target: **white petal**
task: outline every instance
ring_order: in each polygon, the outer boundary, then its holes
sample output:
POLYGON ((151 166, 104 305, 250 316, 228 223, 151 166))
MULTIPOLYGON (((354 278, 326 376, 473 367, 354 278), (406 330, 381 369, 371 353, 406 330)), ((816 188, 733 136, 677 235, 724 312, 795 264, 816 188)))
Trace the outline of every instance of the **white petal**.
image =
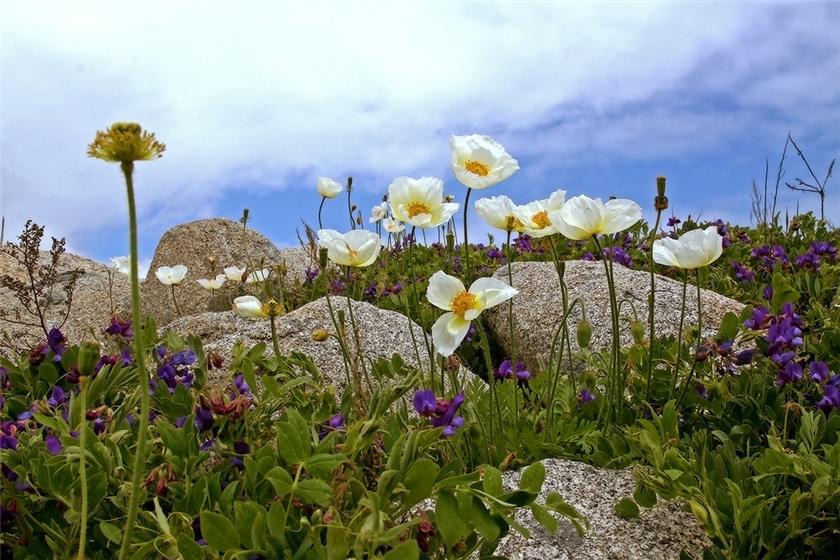
POLYGON ((239 315, 248 318, 260 318, 265 316, 262 310, 262 305, 258 298, 254 296, 247 295, 235 298, 234 303, 234 309, 239 315))
POLYGON ((640 220, 642 212, 640 207, 636 202, 626 199, 614 199, 609 201, 604 205, 603 212, 603 225, 600 232, 602 234, 611 234, 620 232, 632 226, 640 220))
POLYGON ((674 253, 675 246, 673 242, 677 241, 670 238, 666 238, 654 240, 652 252, 654 262, 664 266, 679 267, 679 264, 674 253))
POLYGON ((441 355, 445 357, 451 356, 464 339, 469 329, 470 321, 458 319, 452 312, 448 312, 441 315, 432 327, 432 340, 436 351, 441 355))
POLYGON ((469 291, 477 296, 482 304, 483 309, 493 307, 510 299, 516 295, 518 291, 507 283, 501 280, 494 278, 479 278, 471 284, 469 291))
POLYGON ((451 305, 452 301, 457 295, 466 290, 463 284, 458 278, 446 274, 442 271, 437 271, 430 277, 426 295, 428 301, 440 309, 451 310, 451 305))

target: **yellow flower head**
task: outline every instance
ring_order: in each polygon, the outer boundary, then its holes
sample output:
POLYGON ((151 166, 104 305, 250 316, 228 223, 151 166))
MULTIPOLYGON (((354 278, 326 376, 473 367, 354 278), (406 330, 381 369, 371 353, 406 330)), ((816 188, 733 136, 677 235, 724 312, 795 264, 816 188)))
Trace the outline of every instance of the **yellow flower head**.
POLYGON ((150 160, 160 158, 165 150, 165 145, 156 139, 154 133, 144 131, 138 123, 114 123, 105 131, 97 131, 94 141, 88 147, 87 156, 111 162, 125 163, 137 161, 150 160))

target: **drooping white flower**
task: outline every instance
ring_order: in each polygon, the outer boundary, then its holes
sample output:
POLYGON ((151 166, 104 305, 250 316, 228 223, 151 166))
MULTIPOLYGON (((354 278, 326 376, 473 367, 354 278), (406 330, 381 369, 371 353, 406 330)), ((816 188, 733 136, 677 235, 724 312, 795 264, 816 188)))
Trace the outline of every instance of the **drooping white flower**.
POLYGON ((227 279, 233 281, 237 282, 241 282, 244 274, 245 274, 247 268, 239 268, 235 266, 224 267, 223 271, 227 279))
POLYGON ((130 261, 128 256, 120 256, 116 257, 111 257, 110 260, 111 264, 109 268, 115 271, 126 275, 130 273, 130 261))
POLYGON ((382 223, 385 230, 389 233, 397 233, 401 232, 405 230, 405 226, 400 221, 390 218, 385 218, 382 223))
POLYGON ((265 282, 269 277, 271 273, 271 269, 267 268, 255 270, 249 273, 246 279, 246 283, 249 284, 261 282, 265 282))
POLYGON ((611 199, 605 204, 599 198, 593 199, 583 195, 579 195, 570 199, 558 210, 549 213, 551 223, 562 235, 573 240, 586 240, 595 235, 600 235, 617 233, 630 227, 641 219, 641 207, 633 201, 626 199, 611 199))
POLYGON ((477 189, 483 189, 494 185, 509 177, 519 169, 518 162, 510 156, 503 146, 487 136, 474 134, 462 136, 454 136, 450 137, 451 159, 451 165, 456 178, 468 188, 477 189))
POLYGON ((219 274, 213 279, 198 279, 197 283, 207 290, 216 290, 221 288, 224 284, 226 280, 226 274, 219 274))
POLYGON ((335 230, 329 229, 323 229, 318 231, 319 246, 327 248, 328 258, 334 263, 341 266, 366 267, 373 263, 378 257, 381 247, 380 237, 376 233, 361 229, 353 230, 343 234, 335 230))
POLYGON ((721 256, 723 248, 723 238, 718 232, 716 226, 710 226, 704 229, 699 228, 684 233, 677 240, 669 237, 655 240, 653 244, 653 259, 657 264, 685 269, 695 269, 709 265, 721 256))
POLYGON ((341 184, 332 179, 324 177, 319 177, 316 186, 318 193, 325 198, 335 198, 342 192, 343 188, 341 184))
POLYGON ((452 355, 467 334, 471 321, 477 318, 483 310, 504 302, 516 295, 518 291, 503 281, 493 278, 478 278, 467 290, 462 282, 457 278, 438 271, 430 278, 426 296, 429 302, 437 307, 446 311, 432 326, 432 338, 436 351, 444 357, 452 355))
POLYGON ((387 202, 383 202, 379 204, 374 206, 371 211, 371 216, 369 219, 369 223, 376 223, 382 220, 386 217, 387 213, 388 206, 387 202))
POLYGON ((162 266, 157 269, 155 273, 156 276, 160 282, 166 285, 178 285, 186 276, 188 269, 185 265, 180 264, 173 267, 166 266, 162 266))
POLYGON ((284 314, 284 306, 273 299, 263 303, 257 298, 251 295, 236 297, 233 303, 234 310, 241 316, 248 318, 257 318, 276 317, 284 314))
POLYGON ((493 197, 479 199, 475 203, 475 208, 480 217, 491 226, 506 231, 523 231, 523 224, 517 214, 517 206, 513 203, 509 197, 502 195, 493 197))
POLYGON ((406 177, 401 177, 390 183, 388 197, 394 219, 421 228, 429 228, 436 227, 448 221, 457 210, 459 205, 455 203, 444 202, 443 193, 443 183, 440 179, 432 177, 422 177, 418 179, 406 177))
POLYGON ((544 237, 557 232, 551 220, 550 213, 560 210, 564 204, 566 191, 559 189, 551 194, 548 199, 537 200, 516 208, 516 214, 523 225, 524 232, 530 236, 535 238, 544 237))

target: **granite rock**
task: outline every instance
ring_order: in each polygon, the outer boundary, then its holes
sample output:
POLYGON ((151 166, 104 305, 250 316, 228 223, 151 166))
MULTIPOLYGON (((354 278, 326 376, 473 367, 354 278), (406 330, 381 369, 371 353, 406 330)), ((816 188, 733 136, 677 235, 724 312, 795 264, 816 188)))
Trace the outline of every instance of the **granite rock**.
MULTIPOLYGON (((563 319, 560 285, 554 264, 549 262, 516 262, 512 264, 513 286, 520 292, 512 301, 517 354, 523 358, 530 367, 538 368, 547 364, 554 334, 563 319)), ((565 282, 568 289, 570 303, 579 298, 585 305, 586 314, 593 331, 590 348, 594 350, 609 348, 611 341, 611 320, 608 288, 602 262, 566 261, 565 282)), ((682 283, 660 275, 655 276, 655 327, 657 335, 677 335, 682 297, 682 283)), ((641 321, 647 325, 650 277, 648 272, 631 270, 615 263, 614 274, 618 301, 625 300, 631 303, 641 321)), ((744 305, 713 291, 702 289, 703 336, 714 336, 726 312, 740 313, 744 305)), ((508 317, 508 306, 504 304, 488 310, 487 314, 491 330, 506 350, 510 352, 508 317)), ((689 282, 688 287, 684 330, 697 325, 696 287, 689 282)), ((622 344, 631 344, 630 322, 633 318, 632 308, 626 302, 621 308, 620 333, 622 344)), ((583 315, 577 305, 569 314, 569 325, 573 352, 578 350, 575 334, 577 325, 583 315)), ((507 267, 501 267, 493 276, 508 282, 507 267)))

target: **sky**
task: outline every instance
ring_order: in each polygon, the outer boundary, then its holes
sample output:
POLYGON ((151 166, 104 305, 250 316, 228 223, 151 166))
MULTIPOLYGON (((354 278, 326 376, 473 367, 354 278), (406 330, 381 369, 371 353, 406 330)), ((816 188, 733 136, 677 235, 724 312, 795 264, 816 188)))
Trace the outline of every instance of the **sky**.
MULTIPOLYGON (((249 207, 252 226, 281 246, 295 245, 303 222, 315 226, 320 199, 315 190, 317 177, 354 178, 354 201, 367 214, 396 176, 438 176, 458 202, 466 192, 450 172, 449 136, 482 133, 497 139, 520 162, 520 172, 480 196, 507 194, 521 205, 563 187, 570 195, 633 198, 651 215, 656 175, 667 176, 670 213, 749 224, 753 179, 763 185, 766 161, 770 161, 771 189, 786 136, 790 132, 821 179, 830 161, 840 155, 840 2, 585 2, 377 3, 365 2, 80 2, 2 2, 0 14, 0 212, 6 218, 5 240, 13 238, 30 218, 66 240, 70 251, 102 261, 128 252, 127 209, 119 167, 86 157, 86 145, 113 121, 137 121, 168 145, 162 160, 138 163, 135 179, 140 227, 140 261, 149 263, 162 233, 180 223, 215 216, 237 219, 249 207)), ((327 200, 323 217, 326 227, 348 229, 345 200, 327 200)), ((817 196, 791 193, 782 185, 779 208, 817 210, 817 196)), ((825 217, 840 223, 840 177, 829 181, 825 217)), ((783 182, 808 175, 795 153, 788 152, 783 182)), ((488 231, 471 211, 471 241, 488 231)))

